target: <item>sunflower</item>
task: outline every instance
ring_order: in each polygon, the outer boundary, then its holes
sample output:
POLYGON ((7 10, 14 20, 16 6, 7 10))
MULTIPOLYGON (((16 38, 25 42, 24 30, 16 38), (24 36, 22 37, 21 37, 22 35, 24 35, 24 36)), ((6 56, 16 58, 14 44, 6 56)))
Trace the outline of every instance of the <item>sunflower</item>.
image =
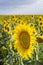
POLYGON ((12 21, 17 21, 17 16, 12 16, 12 21))
POLYGON ((40 21, 39 24, 41 26, 43 26, 43 21, 40 21))
POLYGON ((30 27, 35 27, 35 24, 31 22, 30 24, 29 22, 30 27))
POLYGON ((12 37, 15 41, 14 48, 17 49, 18 53, 23 57, 21 58, 28 58, 28 57, 32 58, 32 54, 35 47, 36 38, 35 35, 37 34, 37 30, 36 32, 35 27, 30 27, 30 24, 20 24, 22 23, 18 24, 16 27, 15 25, 14 34, 12 37), (34 32, 36 33, 33 33, 34 32))
POLYGON ((39 43, 43 43, 43 35, 37 37, 37 42, 39 43))
POLYGON ((34 19, 34 15, 31 15, 31 19, 34 19))
POLYGON ((43 17, 42 19, 42 16, 38 16, 38 21, 42 21, 43 17))

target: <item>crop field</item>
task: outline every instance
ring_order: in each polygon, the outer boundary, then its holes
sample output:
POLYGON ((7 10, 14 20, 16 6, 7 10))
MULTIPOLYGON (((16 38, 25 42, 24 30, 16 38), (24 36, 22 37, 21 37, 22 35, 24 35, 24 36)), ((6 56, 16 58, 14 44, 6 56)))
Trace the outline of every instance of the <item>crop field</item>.
POLYGON ((0 15, 0 65, 43 65, 43 15, 0 15))

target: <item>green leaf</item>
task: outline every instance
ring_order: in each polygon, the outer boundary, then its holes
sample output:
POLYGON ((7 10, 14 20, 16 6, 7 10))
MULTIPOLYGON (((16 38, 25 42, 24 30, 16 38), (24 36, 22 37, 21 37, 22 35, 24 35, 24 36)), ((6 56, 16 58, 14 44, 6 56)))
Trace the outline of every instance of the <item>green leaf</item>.
POLYGON ((0 30, 4 27, 2 26, 4 25, 0 24, 0 30))

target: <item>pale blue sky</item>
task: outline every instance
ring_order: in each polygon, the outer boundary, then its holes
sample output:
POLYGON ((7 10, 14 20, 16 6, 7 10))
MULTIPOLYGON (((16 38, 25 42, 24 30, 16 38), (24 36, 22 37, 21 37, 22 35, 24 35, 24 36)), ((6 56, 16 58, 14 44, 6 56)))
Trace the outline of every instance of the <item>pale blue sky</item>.
POLYGON ((43 14, 43 0, 0 0, 0 14, 43 14))

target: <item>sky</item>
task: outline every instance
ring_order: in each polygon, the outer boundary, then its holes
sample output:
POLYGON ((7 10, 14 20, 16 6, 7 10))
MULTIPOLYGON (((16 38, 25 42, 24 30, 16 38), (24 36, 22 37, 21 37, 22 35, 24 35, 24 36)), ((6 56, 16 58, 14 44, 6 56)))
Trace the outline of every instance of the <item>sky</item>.
POLYGON ((43 0, 0 0, 0 14, 43 14, 43 0))

